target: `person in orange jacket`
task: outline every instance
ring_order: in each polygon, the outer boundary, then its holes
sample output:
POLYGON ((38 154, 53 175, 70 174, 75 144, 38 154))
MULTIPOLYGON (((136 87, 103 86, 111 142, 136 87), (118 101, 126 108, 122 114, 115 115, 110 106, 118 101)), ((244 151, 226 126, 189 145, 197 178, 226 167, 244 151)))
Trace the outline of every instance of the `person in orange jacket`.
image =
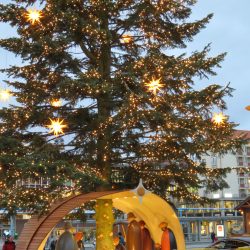
POLYGON ((161 241, 161 250, 171 250, 170 239, 170 235, 168 227, 168 223, 166 222, 161 222, 159 226, 163 232, 162 234, 161 241))
POLYGON ((158 226, 161 228, 163 232, 161 242, 161 250, 175 250, 177 249, 177 245, 175 236, 171 230, 171 229, 168 228, 168 224, 167 222, 163 222, 158 226))

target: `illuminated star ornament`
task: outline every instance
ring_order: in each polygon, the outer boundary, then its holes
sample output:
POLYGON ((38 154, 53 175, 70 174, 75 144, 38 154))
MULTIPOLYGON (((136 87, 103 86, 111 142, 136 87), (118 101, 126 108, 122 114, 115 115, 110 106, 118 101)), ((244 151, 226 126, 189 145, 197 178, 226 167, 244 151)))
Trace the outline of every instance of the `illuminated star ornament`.
POLYGON ((226 118, 226 117, 222 112, 220 113, 214 113, 212 120, 212 122, 216 125, 221 125, 225 122, 226 118))
POLYGON ((144 196, 148 193, 152 193, 146 189, 143 185, 142 179, 140 179, 138 186, 133 190, 132 190, 138 198, 141 204, 142 202, 142 200, 144 196))
POLYGON ((27 21, 28 21, 33 25, 38 22, 40 22, 40 18, 42 17, 41 11, 37 10, 31 10, 31 9, 27 11, 26 15, 27 21))
POLYGON ((62 101, 59 99, 55 99, 51 101, 51 105, 54 107, 61 107, 62 105, 62 101))
POLYGON ((56 120, 50 119, 51 123, 52 124, 46 126, 50 129, 50 131, 49 133, 54 133, 55 136, 57 136, 61 134, 64 134, 63 129, 67 127, 67 125, 63 124, 64 120, 60 120, 59 118, 56 120))
POLYGON ((10 91, 6 89, 2 89, 1 91, 0 89, 0 100, 3 101, 7 101, 11 96, 11 95, 10 91))
POLYGON ((132 40, 132 36, 127 34, 123 35, 122 34, 121 40, 120 38, 121 43, 126 44, 130 43, 132 40))
POLYGON ((148 83, 145 83, 145 85, 148 89, 148 92, 152 92, 155 95, 157 95, 157 91, 158 93, 164 85, 160 83, 160 79, 154 80, 156 79, 151 79, 153 80, 148 83))

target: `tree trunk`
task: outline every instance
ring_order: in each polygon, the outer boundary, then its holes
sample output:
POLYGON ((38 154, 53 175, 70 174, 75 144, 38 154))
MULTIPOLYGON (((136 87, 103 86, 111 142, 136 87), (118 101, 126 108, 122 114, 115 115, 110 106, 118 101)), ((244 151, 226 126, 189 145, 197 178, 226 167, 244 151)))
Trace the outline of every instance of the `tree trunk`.
MULTIPOLYGON (((104 179, 109 183, 111 182, 111 165, 110 161, 111 151, 110 143, 111 139, 111 133, 109 125, 103 127, 102 129, 103 133, 98 137, 97 146, 97 163, 100 170, 104 179)), ((102 76, 102 82, 100 83, 102 86, 111 84, 110 83, 111 59, 110 35, 109 30, 109 25, 108 14, 104 13, 102 16, 102 21, 100 25, 101 30, 104 31, 106 35, 104 39, 100 49, 101 54, 99 64, 99 70, 102 76)), ((100 124, 107 123, 111 113, 110 102, 111 104, 111 97, 109 93, 100 91, 101 92, 97 99, 98 109, 98 116, 100 124)))
POLYGON ((96 211, 95 217, 96 221, 96 250, 114 250, 113 235, 113 228, 114 218, 112 208, 112 200, 97 200, 95 209, 96 211))

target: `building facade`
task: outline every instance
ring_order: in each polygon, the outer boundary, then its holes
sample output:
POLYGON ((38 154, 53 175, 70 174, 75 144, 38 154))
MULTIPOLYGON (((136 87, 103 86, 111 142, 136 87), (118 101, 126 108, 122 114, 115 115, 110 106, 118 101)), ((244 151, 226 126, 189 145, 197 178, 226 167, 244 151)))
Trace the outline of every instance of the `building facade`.
POLYGON ((210 236, 213 231, 218 235, 226 237, 231 234, 240 234, 244 232, 243 217, 241 212, 236 210, 235 207, 239 205, 250 193, 250 173, 249 169, 250 165, 250 131, 237 130, 234 135, 247 139, 248 143, 242 147, 242 149, 235 152, 230 152, 224 155, 206 154, 201 161, 205 162, 208 167, 215 168, 223 168, 230 167, 232 170, 225 179, 229 186, 230 187, 216 192, 209 192, 205 189, 201 189, 198 191, 200 196, 204 196, 214 201, 210 204, 206 204, 201 208, 200 204, 185 205, 185 204, 178 206, 178 215, 181 221, 186 238, 187 241, 199 241, 210 240, 210 236), (218 232, 219 228, 223 230, 223 232, 218 232))

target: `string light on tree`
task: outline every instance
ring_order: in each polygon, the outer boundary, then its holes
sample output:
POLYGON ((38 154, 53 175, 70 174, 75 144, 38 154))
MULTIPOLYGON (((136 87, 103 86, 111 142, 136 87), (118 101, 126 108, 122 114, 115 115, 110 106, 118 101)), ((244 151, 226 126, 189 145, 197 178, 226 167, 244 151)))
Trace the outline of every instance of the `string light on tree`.
POLYGON ((121 43, 126 44, 131 43, 133 39, 131 35, 127 34, 123 35, 122 34, 121 40, 120 38, 121 43))
POLYGON ((55 136, 57 136, 61 134, 64 134, 63 129, 67 127, 67 125, 62 123, 64 122, 64 120, 60 120, 59 118, 55 120, 51 119, 50 118, 51 124, 46 126, 50 129, 50 132, 48 133, 54 133, 55 136))
POLYGON ((153 78, 149 83, 145 83, 145 86, 148 88, 148 92, 152 92, 155 95, 157 95, 157 92, 161 91, 161 89, 164 85, 160 83, 160 80, 162 79, 158 79, 156 80, 153 78))
MULTIPOLYGON (((68 1, 70 6, 66 6, 60 1, 44 1, 41 7, 37 1, 12 1, 11 12, 8 4, 1 4, 1 22, 15 24, 19 31, 19 39, 6 39, 0 46, 25 60, 25 65, 16 64, 4 70, 7 78, 11 75, 11 93, 17 97, 17 102, 1 110, 1 123, 0 134, 4 134, 0 140, 0 145, 9 136, 25 131, 25 136, 14 137, 20 147, 16 148, 16 142, 5 150, 0 150, 0 157, 11 159, 11 171, 5 171, 3 166, 1 181, 9 187, 12 192, 0 191, 1 205, 9 202, 19 208, 43 210, 43 200, 30 199, 24 192, 19 194, 12 191, 21 177, 34 178, 47 178, 50 188, 45 190, 42 196, 53 200, 66 194, 60 184, 72 180, 73 190, 95 190, 95 186, 104 183, 111 187, 117 187, 111 169, 126 162, 130 167, 131 174, 126 176, 123 169, 115 169, 119 175, 119 187, 126 189, 140 176, 147 181, 147 187, 154 190, 165 198, 168 194, 178 199, 199 200, 198 194, 192 192, 200 187, 200 178, 204 179, 204 185, 214 183, 211 188, 223 187, 219 177, 220 173, 224 174, 226 170, 220 169, 214 174, 215 169, 209 174, 203 165, 190 159, 190 155, 202 156, 203 152, 209 149, 214 152, 227 151, 239 147, 241 140, 231 136, 234 131, 234 123, 229 123, 227 118, 219 127, 212 122, 213 110, 221 110, 224 98, 231 94, 231 88, 217 85, 208 86, 202 90, 195 88, 197 71, 202 77, 209 77, 215 66, 219 65, 225 55, 210 56, 209 48, 179 56, 170 51, 167 56, 165 50, 184 48, 181 53, 185 54, 185 45, 202 28, 206 26, 211 16, 186 24, 193 5, 184 0, 183 8, 174 0, 165 1, 152 0, 153 7, 143 11, 137 1, 120 1, 114 6, 106 1, 88 1, 88 11, 84 1, 68 1), (16 17, 20 11, 20 2, 37 3, 35 7, 28 7, 22 10, 22 18, 16 17), (50 143, 65 133, 71 134, 70 138, 59 143, 50 143), (46 132, 41 135, 40 129, 29 129, 40 124, 43 119, 46 132), (29 169, 15 167, 19 164, 29 165, 29 169), (95 15, 97 4, 103 15, 95 15), (50 171, 50 166, 55 166, 58 171, 50 171), (166 23, 166 7, 170 23, 166 23), (40 136, 45 146, 40 147, 40 136), (132 20, 139 13, 137 22, 132 20), (128 8, 128 3, 132 3, 133 8, 128 8), (79 42, 79 36, 83 36, 83 41, 79 42), (48 154, 48 150, 59 153, 48 154), (126 15, 120 16, 126 8, 126 15), (48 115, 48 108, 54 114, 48 115), (183 129, 188 129, 188 133, 183 133, 183 129), (89 18, 82 19, 85 13, 89 18), (207 123, 208 112, 211 118, 207 123), (89 178, 86 184, 86 171, 89 178), (199 139, 206 133, 204 140, 199 139), (62 103, 56 101, 53 99, 60 99, 62 103), (21 47, 19 41, 24 41, 21 47), (141 89, 135 89, 139 84, 141 89), (26 158, 29 151, 31 156, 26 158), (75 126, 71 126, 71 119, 75 126)), ((111 238, 112 226, 104 232, 101 231, 98 235, 111 238)), ((142 186, 135 191, 139 198, 144 197, 145 191, 142 186)), ((110 209, 103 221, 107 224, 111 213, 110 209)), ((101 210, 100 217, 105 214, 101 210)), ((104 248, 111 250, 113 246, 104 248)))
POLYGON ((27 11, 26 17, 29 22, 33 25, 38 22, 40 22, 40 18, 42 17, 41 11, 37 10, 33 10, 31 9, 27 11))
POLYGON ((8 99, 12 96, 11 95, 10 91, 6 89, 2 89, 1 91, 0 89, 0 99, 1 101, 5 101, 10 100, 8 99))
POLYGON ((54 107, 61 107, 62 105, 62 101, 59 99, 55 99, 51 101, 51 105, 54 107))
POLYGON ((226 118, 226 116, 221 112, 219 113, 214 113, 212 120, 215 125, 221 125, 225 122, 226 118))

